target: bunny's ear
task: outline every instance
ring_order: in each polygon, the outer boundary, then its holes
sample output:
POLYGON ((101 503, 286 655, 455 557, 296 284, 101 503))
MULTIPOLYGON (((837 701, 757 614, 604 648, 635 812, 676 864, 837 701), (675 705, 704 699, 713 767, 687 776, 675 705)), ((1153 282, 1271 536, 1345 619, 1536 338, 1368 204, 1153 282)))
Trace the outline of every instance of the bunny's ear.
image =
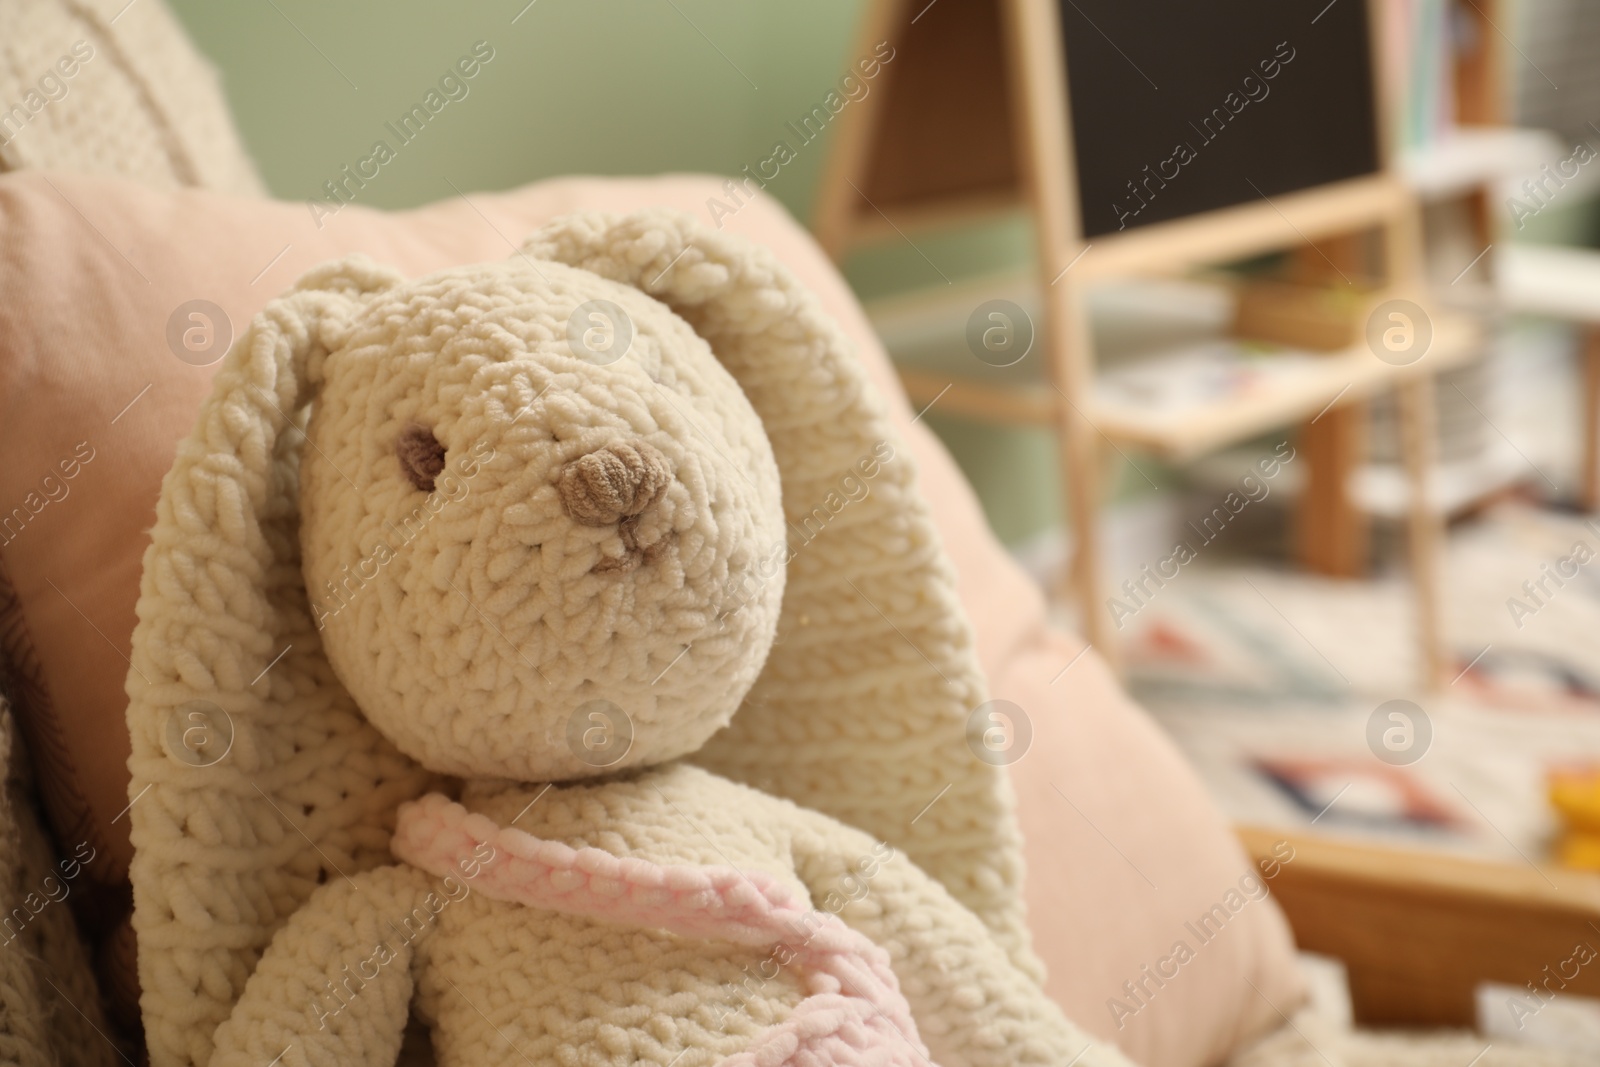
POLYGON ((779 636, 760 677, 731 725, 695 758, 712 769, 834 816, 902 849, 984 919, 1022 967, 1037 974, 1022 912, 1020 842, 1004 771, 974 754, 984 746, 969 744, 969 718, 987 699, 972 634, 926 504, 919 493, 912 459, 842 332, 769 251, 675 212, 656 210, 622 217, 585 213, 560 219, 531 236, 523 251, 536 258, 560 261, 639 288, 668 305, 696 329, 739 383, 766 426, 782 477, 789 557, 779 636))
POLYGON ((151 544, 145 554, 128 680, 134 904, 146 1038, 153 1067, 207 1063, 213 1031, 227 1016, 271 935, 321 882, 387 862, 391 814, 400 801, 423 791, 430 780, 369 726, 331 672, 310 615, 299 562, 297 485, 304 426, 326 357, 373 294, 401 283, 399 274, 354 258, 318 268, 258 314, 219 367, 212 390, 163 483, 151 544))

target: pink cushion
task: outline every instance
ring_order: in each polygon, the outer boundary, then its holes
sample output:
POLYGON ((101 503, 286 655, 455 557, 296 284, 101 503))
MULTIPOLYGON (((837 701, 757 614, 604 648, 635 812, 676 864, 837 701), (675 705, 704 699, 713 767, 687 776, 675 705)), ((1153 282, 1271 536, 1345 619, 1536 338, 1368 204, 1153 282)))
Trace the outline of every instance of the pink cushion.
MULTIPOLYGON (((97 177, 23 172, 0 177, 0 425, 7 461, 0 465, 0 644, 59 839, 90 842, 100 857, 84 869, 104 887, 124 886, 129 862, 124 679, 140 566, 160 481, 209 384, 211 369, 180 360, 168 347, 169 315, 186 302, 203 298, 223 307, 237 332, 264 303, 317 263, 359 251, 411 275, 508 254, 531 228, 565 211, 671 205, 703 214, 723 182, 705 177, 558 180, 391 215, 352 206, 318 225, 304 205, 240 199, 198 191, 164 192, 97 177)), ((724 221, 725 227, 770 245, 838 318, 891 403, 920 466, 923 483, 956 568, 994 694, 1026 708, 1034 729, 1032 749, 1013 767, 1030 867, 1028 890, 1038 950, 1051 968, 1050 990, 1077 1021, 1153 1067, 1194 1067, 1215 1060, 1278 1017, 1244 979, 1284 1009, 1300 995, 1286 925, 1270 899, 1244 908, 1135 1014, 1116 1021, 1107 1004, 1153 967, 1250 867, 1193 773, 1090 653, 1051 685, 1082 645, 1046 626, 1043 599, 990 534, 969 486, 923 423, 914 423, 885 354, 844 281, 810 238, 774 201, 759 198, 724 221)))

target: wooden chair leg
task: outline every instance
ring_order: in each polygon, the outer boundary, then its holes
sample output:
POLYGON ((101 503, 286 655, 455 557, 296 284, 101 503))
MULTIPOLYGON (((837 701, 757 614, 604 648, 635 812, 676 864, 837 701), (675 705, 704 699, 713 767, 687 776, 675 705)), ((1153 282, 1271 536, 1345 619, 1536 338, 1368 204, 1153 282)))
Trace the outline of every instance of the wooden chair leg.
POLYGON ((1583 332, 1582 371, 1583 422, 1581 436, 1583 452, 1581 459, 1581 483, 1579 491, 1579 503, 1586 512, 1600 511, 1600 326, 1588 325, 1583 332))
POLYGON ((1299 443, 1308 471, 1307 483, 1298 503, 1296 522, 1297 553, 1304 569, 1332 577, 1358 577, 1367 570, 1369 544, 1367 516, 1356 506, 1350 492, 1350 479, 1364 456, 1367 409, 1364 404, 1347 404, 1330 409, 1300 429, 1299 443))
MULTIPOLYGON (((1070 573, 1071 592, 1082 609, 1082 633, 1116 672, 1121 673, 1120 652, 1101 579, 1102 559, 1100 524, 1101 496, 1101 436, 1091 420, 1092 403, 1093 345, 1084 295, 1068 279, 1059 288, 1047 287, 1044 329, 1050 344, 1050 372, 1057 396, 1054 423, 1062 497, 1073 538, 1073 558, 1070 573)), ((1055 256, 1046 253, 1041 262, 1047 271, 1055 267, 1055 256)))
POLYGON ((1429 484, 1434 455, 1435 418, 1433 377, 1423 373, 1401 382, 1397 391, 1399 423, 1403 457, 1409 484, 1409 546, 1415 606, 1415 623, 1423 687, 1431 692, 1444 687, 1448 667, 1443 642, 1439 599, 1438 558, 1444 520, 1430 500, 1429 484))
POLYGON ((1097 433, 1087 418, 1063 402, 1057 421, 1057 442, 1064 501, 1067 505, 1074 544, 1070 572, 1071 592, 1081 606, 1084 636, 1116 670, 1120 670, 1119 648, 1107 610, 1101 578, 1102 554, 1100 538, 1100 450, 1097 433))

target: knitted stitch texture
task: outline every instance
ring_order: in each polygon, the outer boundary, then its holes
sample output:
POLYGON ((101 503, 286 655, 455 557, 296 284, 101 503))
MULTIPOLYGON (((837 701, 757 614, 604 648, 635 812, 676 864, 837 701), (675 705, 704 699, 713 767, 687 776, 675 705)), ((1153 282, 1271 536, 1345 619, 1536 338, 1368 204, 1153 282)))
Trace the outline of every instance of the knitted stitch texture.
POLYGON ((386 863, 394 809, 438 781, 374 731, 332 672, 311 617, 299 561, 297 492, 304 411, 325 353, 324 332, 335 336, 364 297, 402 279, 367 262, 353 261, 310 273, 295 291, 267 306, 221 364, 213 391, 165 480, 143 572, 129 679, 132 795, 134 918, 147 1049, 156 1067, 209 1061, 214 1030, 227 1016, 273 932, 328 878, 386 863), (226 757, 191 759, 168 743, 170 728, 192 712, 224 738, 226 757))
POLYGON ((413 990, 441 1067, 476 1063, 631 1064, 678 1067, 879 1064, 1127 1067, 1115 1049, 1090 1043, 1008 959, 979 921, 902 855, 856 830, 681 762, 617 778, 546 788, 505 782, 469 783, 461 807, 434 795, 408 810, 395 837, 396 852, 421 864, 382 868, 322 887, 273 942, 229 1021, 217 1031, 216 1065, 234 1067, 270 1062, 376 1064, 395 1054, 413 990), (842 1039, 811 1060, 799 1041, 829 1027, 842 1039), (867 1003, 875 1034, 860 1032, 861 1009, 867 1003))
POLYGON ((597 773, 565 736, 575 708, 622 709, 633 741, 607 770, 694 752, 732 717, 770 646, 783 580, 761 582, 755 568, 783 539, 777 470, 762 425, 735 381, 688 325, 639 291, 557 263, 517 259, 449 270, 374 296, 322 371, 324 379, 302 465, 301 538, 308 589, 334 669, 373 724, 409 755, 440 773, 547 781, 597 773), (646 449, 675 473, 635 516, 576 514, 560 489, 588 460, 646 449), (596 364, 569 343, 568 321, 606 300, 632 323, 629 354, 596 364), (445 472, 429 495, 401 476, 394 443, 409 425, 425 425, 446 449, 445 472), (635 545, 655 550, 654 564, 620 569, 635 545))
POLYGON ((742 386, 762 418, 779 464, 792 552, 776 647, 731 728, 714 738, 695 759, 719 773, 823 812, 899 846, 981 917, 1027 973, 1042 976, 1043 968, 1031 951, 1020 901, 1021 851, 1008 781, 999 769, 975 760, 966 735, 967 717, 987 696, 971 633, 909 455, 840 330, 770 253, 664 212, 623 218, 577 214, 546 226, 523 246, 529 255, 557 260, 643 287, 691 323, 742 386), (863 458, 883 454, 892 456, 870 480, 847 481, 863 458))
POLYGON ((761 870, 746 872, 730 867, 663 866, 633 857, 619 858, 593 847, 580 850, 493 823, 436 793, 401 808, 393 845, 396 855, 435 876, 446 877, 468 869, 485 852, 493 858, 479 866, 474 885, 489 897, 627 925, 660 928, 684 938, 708 938, 774 948, 772 967, 793 965, 806 972, 809 994, 785 1022, 760 1034, 749 1049, 724 1062, 725 1067, 799 1067, 814 1062, 846 1067, 870 1063, 907 1067, 928 1057, 884 950, 833 916, 802 906, 781 883, 761 870))
POLYGON ((124 0, 0 0, 0 24, 6 31, 0 65, 0 171, 31 168, 117 175, 162 188, 199 187, 246 195, 264 195, 265 190, 235 128, 215 69, 196 49, 167 5, 157 0, 130 5, 124 0))
POLYGON ((9 703, 0 695, 0 855, 0 1063, 22 1067, 113 1067, 126 1052, 113 1043, 88 953, 67 902, 97 855, 85 842, 57 859, 32 802, 32 769, 20 744, 9 703))
MULTIPOLYGON (((403 902, 419 883, 406 873, 361 874, 386 862, 396 806, 453 775, 543 782, 602 773, 570 738, 590 735, 584 708, 622 708, 632 736, 605 774, 690 754, 722 773, 841 817, 916 862, 978 916, 974 944, 993 1002, 1058 1036, 1070 1029, 1038 991, 1018 895, 1020 856, 1004 778, 967 749, 966 715, 986 697, 968 628, 908 459, 840 333, 769 253, 665 211, 627 217, 577 216, 547 226, 510 262, 448 271, 410 283, 359 258, 316 270, 259 315, 222 364, 212 394, 164 483, 142 583, 129 684, 136 924, 148 1042, 155 1067, 210 1061, 213 1040, 270 938, 319 887, 328 904, 305 916, 317 953, 343 946, 372 901, 403 902), (623 359, 584 349, 594 308, 611 306, 631 335, 623 359), (606 449, 620 459, 588 462, 592 508, 565 498, 560 486, 571 465, 606 449), (418 425, 446 450, 432 493, 419 475, 418 425), (173 743, 197 709, 218 735, 198 756, 173 743)), ((738 850, 720 835, 713 855, 651 857, 660 862, 728 863, 738 850)), ((900 975, 926 1039, 935 1046, 913 990, 924 978, 900 975)), ((798 999, 798 985, 762 1010, 770 1024, 798 999)), ((433 977, 418 987, 423 1006, 449 990, 433 977)), ((961 923, 941 917, 933 929, 946 938, 961 923)), ((278 982, 299 970, 274 964, 278 982)))

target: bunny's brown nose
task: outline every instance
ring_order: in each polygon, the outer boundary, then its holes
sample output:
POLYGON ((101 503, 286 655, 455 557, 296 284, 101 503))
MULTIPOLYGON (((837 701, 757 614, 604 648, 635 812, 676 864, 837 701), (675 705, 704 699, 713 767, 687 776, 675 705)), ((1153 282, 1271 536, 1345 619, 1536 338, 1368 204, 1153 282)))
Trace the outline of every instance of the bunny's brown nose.
POLYGON ((597 573, 629 572, 661 550, 661 543, 641 544, 640 516, 663 497, 674 475, 671 463, 659 450, 640 439, 606 445, 564 465, 556 486, 566 514, 580 524, 590 526, 617 526, 625 550, 621 557, 605 557, 593 567, 597 573))
POLYGON ((641 439, 606 445, 570 462, 562 469, 557 486, 564 510, 575 522, 590 526, 613 525, 637 517, 660 499, 673 478, 672 463, 657 449, 641 439))

